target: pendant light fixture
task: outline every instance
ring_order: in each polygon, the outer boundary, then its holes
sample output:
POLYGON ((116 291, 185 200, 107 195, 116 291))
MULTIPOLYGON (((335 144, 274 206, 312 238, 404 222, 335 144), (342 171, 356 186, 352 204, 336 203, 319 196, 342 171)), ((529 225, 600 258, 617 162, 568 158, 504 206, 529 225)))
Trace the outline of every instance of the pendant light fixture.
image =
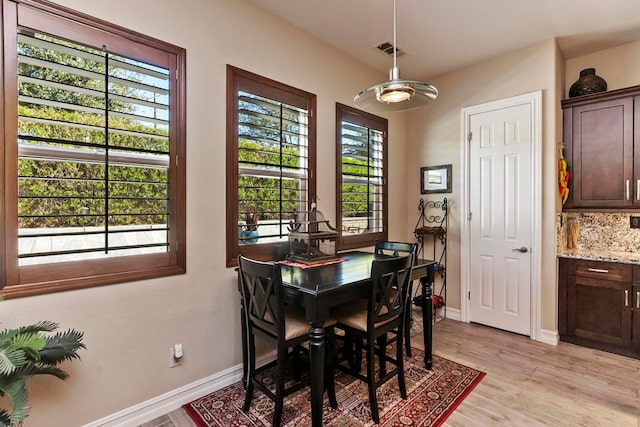
POLYGON ((353 98, 357 106, 365 110, 373 112, 396 112, 407 111, 419 108, 435 100, 438 95, 438 90, 431 84, 415 81, 401 80, 399 69, 397 66, 397 0, 393 0, 393 26, 393 66, 390 70, 389 81, 371 87, 362 91, 353 98))

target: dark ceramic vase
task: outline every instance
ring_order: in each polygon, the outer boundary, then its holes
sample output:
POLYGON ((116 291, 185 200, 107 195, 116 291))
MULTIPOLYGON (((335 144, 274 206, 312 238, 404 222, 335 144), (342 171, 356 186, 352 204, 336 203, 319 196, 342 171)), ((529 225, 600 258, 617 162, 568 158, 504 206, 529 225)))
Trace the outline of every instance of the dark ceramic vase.
POLYGON ((580 71, 580 78, 570 87, 569 96, 571 98, 606 91, 607 89, 607 84, 605 80, 595 74, 595 68, 588 68, 580 71))

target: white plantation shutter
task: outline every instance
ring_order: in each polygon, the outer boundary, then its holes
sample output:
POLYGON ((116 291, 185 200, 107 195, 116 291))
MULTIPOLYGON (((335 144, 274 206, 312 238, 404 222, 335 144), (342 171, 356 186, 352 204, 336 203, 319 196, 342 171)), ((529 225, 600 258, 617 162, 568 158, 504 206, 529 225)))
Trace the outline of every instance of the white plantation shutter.
POLYGON ((337 162, 338 166, 337 177, 338 182, 337 201, 337 224, 341 233, 339 248, 346 249, 373 245, 376 240, 386 240, 387 233, 387 185, 386 181, 387 169, 386 149, 387 145, 387 120, 341 104, 337 104, 337 162))
POLYGON ((4 44, 2 65, 4 79, 2 128, 4 137, 0 173, 5 179, 1 213, 3 227, 0 233, 0 286, 4 295, 10 298, 133 281, 184 273, 186 264, 186 51, 179 47, 49 2, 6 1, 2 3, 4 44))
POLYGON ((354 233, 373 233, 383 231, 383 201, 384 197, 383 186, 384 171, 383 166, 383 132, 343 120, 342 125, 342 156, 341 160, 342 188, 342 209, 343 235, 354 233))
MULTIPOLYGON (((243 223, 254 214, 258 217, 259 237, 255 244, 287 239, 288 233, 286 226, 295 213, 305 209, 309 202, 308 127, 308 112, 303 109, 241 91, 238 98, 238 164, 239 168, 238 185, 238 222, 243 223)), ((249 239, 240 240, 246 244, 249 239)))
POLYGON ((258 259, 270 260, 281 257, 288 252, 288 238, 290 222, 306 214, 315 198, 316 136, 315 114, 316 106, 316 95, 247 71, 228 65, 227 70, 227 228, 226 233, 227 255, 227 266, 236 265, 239 254, 258 259))
POLYGON ((94 258, 110 255, 141 254, 167 250, 169 245, 168 177, 169 157, 169 70, 32 31, 20 30, 18 37, 18 138, 19 168, 18 191, 19 251, 20 265, 94 258))

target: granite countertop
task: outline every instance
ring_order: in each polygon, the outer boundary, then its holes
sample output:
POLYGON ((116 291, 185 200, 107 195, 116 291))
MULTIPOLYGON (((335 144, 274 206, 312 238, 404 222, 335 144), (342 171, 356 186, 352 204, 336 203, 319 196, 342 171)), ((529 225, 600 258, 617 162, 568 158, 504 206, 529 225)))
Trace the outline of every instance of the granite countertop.
POLYGON ((605 261, 632 264, 640 264, 640 228, 630 228, 631 217, 639 213, 593 212, 586 212, 570 213, 564 212, 558 215, 556 240, 557 256, 559 257, 600 261, 605 261), (569 237, 574 236, 569 230, 577 227, 578 232, 575 244, 577 248, 569 248, 569 237))
POLYGON ((627 252, 607 251, 599 250, 577 249, 564 249, 558 252, 559 257, 580 259, 615 262, 634 264, 640 264, 640 252, 627 252))

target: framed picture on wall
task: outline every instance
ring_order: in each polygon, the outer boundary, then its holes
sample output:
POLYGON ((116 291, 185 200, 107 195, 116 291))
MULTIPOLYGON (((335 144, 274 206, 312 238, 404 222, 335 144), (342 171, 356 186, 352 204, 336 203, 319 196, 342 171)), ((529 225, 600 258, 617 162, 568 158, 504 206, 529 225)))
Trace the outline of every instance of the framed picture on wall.
POLYGON ((452 165, 438 165, 440 166, 420 167, 421 190, 421 194, 438 193, 450 193, 452 186, 452 165))

